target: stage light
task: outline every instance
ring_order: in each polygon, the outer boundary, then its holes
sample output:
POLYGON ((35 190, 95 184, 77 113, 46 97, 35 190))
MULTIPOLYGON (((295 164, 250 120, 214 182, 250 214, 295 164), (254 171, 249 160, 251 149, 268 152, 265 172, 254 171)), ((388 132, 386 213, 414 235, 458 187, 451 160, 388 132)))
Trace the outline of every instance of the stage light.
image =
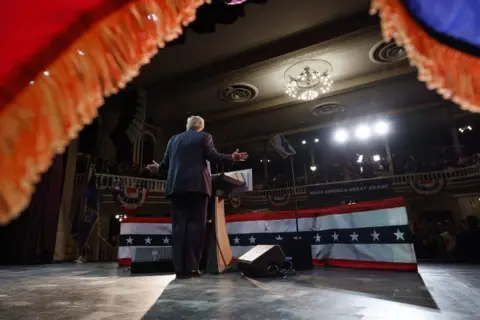
POLYGON ((121 219, 120 217, 119 222, 122 222, 122 218, 121 219))
POLYGON ((116 215, 115 218, 118 219, 121 217, 118 215, 116 215))
POLYGON ((306 140, 303 140, 302 143, 304 146, 306 144, 306 140))
POLYGON ((317 139, 316 137, 314 140, 315 143, 318 143, 319 141, 318 137, 317 139))
POLYGON ((370 131, 370 129, 365 125, 359 125, 355 131, 355 133, 356 137, 362 140, 365 140, 369 138, 371 134, 370 131))
POLYGON ((387 122, 383 121, 378 121, 374 126, 375 133, 379 135, 386 135, 389 131, 389 125, 387 122))
POLYGON ((259 159, 261 160, 259 161, 263 163, 263 159, 259 159))
POLYGON ((373 161, 377 162, 380 161, 380 156, 378 155, 374 155, 373 157, 373 161))
POLYGON ((362 163, 363 161, 363 155, 359 155, 357 161, 357 163, 362 163))
POLYGON ((335 131, 334 136, 334 140, 339 143, 343 143, 347 141, 348 139, 348 134, 345 130, 341 129, 339 129, 335 131))
POLYGON ((268 159, 267 162, 270 163, 270 159, 268 159))
POLYGON ((311 166, 310 169, 312 171, 316 171, 317 167, 315 166, 311 166))

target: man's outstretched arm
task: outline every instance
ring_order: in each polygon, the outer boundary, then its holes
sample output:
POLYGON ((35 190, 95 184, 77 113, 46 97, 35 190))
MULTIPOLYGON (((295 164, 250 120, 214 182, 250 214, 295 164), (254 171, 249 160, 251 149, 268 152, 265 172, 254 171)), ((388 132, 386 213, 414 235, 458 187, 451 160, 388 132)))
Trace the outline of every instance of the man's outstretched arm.
POLYGON ((154 160, 153 159, 152 164, 147 165, 146 169, 153 173, 156 173, 160 171, 168 171, 169 165, 169 158, 170 150, 171 140, 169 140, 163 159, 161 162, 162 163, 158 163, 154 160))
POLYGON ((235 162, 244 161, 248 158, 248 154, 244 152, 239 152, 238 149, 230 155, 230 154, 219 153, 216 149, 214 145, 212 136, 206 133, 205 135, 204 146, 207 159, 212 162, 220 162, 226 160, 234 161, 235 162))

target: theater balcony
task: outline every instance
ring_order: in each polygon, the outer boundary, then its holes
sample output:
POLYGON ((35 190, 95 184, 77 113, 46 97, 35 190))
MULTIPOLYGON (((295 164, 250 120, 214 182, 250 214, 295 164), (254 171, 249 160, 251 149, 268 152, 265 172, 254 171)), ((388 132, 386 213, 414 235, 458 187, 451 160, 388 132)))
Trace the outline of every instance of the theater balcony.
MULTIPOLYGON (((303 185, 297 186, 294 193, 293 187, 251 191, 236 197, 230 197, 227 201, 226 210, 229 214, 238 213, 294 210, 296 201, 299 209, 310 208, 318 208, 339 205, 346 205, 366 201, 373 201, 387 198, 398 197, 404 197, 409 211, 410 219, 414 219, 422 212, 436 213, 440 215, 449 215, 459 220, 480 209, 479 203, 480 169, 477 165, 461 168, 439 171, 398 175, 369 179, 329 183, 303 185)), ((96 179, 96 184, 101 196, 101 207, 100 211, 102 216, 120 219, 123 215, 140 216, 169 216, 169 202, 164 196, 166 181, 135 177, 106 174, 97 174, 96 179)), ((76 176, 76 185, 80 185, 83 178, 80 174, 76 176)))

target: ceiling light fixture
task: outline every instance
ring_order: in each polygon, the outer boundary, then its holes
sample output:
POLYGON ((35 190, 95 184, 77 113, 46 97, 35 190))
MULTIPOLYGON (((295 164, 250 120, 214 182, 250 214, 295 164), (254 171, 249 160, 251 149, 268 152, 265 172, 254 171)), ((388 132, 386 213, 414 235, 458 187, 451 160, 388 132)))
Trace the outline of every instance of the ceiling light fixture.
POLYGON ((348 139, 348 132, 343 129, 339 129, 334 132, 334 140, 338 143, 343 143, 347 141, 348 139))
POLYGON ((383 121, 379 121, 374 125, 374 129, 377 134, 381 136, 386 135, 389 131, 389 125, 387 122, 383 121))
POLYGON ((307 60, 293 65, 287 69, 284 76, 286 83, 286 94, 295 99, 303 101, 310 101, 316 99, 321 95, 330 91, 333 83, 331 76, 333 69, 332 65, 326 61, 322 60, 307 60))
POLYGON ((364 125, 360 125, 355 131, 355 133, 356 137, 362 140, 367 140, 370 136, 371 135, 369 126, 364 125))

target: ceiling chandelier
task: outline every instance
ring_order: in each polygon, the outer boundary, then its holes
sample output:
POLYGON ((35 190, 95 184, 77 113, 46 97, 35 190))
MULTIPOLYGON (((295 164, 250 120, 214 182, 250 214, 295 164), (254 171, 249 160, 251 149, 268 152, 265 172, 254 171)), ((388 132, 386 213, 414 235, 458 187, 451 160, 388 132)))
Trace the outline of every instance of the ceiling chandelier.
POLYGON ((332 65, 326 61, 322 60, 306 60, 293 65, 287 69, 285 73, 286 89, 286 94, 295 99, 306 101, 317 99, 322 94, 329 92, 333 83, 331 76, 333 69, 332 65))

